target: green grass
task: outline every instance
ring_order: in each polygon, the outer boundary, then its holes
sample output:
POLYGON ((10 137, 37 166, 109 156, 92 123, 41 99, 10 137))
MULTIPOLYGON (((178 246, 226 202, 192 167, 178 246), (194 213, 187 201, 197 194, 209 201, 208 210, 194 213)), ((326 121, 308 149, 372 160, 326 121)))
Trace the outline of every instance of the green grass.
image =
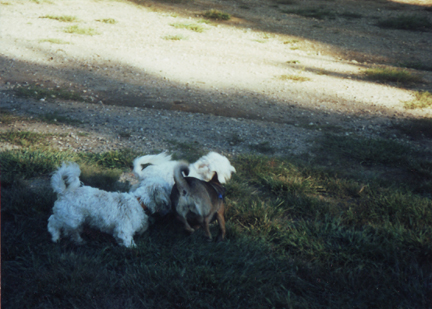
MULTIPOLYGON (((2 182, 10 183, 17 178, 27 179, 33 177, 45 175, 49 175, 55 167, 61 165, 61 162, 68 161, 74 161, 83 164, 97 166, 110 169, 123 169, 131 166, 132 160, 139 155, 129 150, 118 151, 114 151, 103 153, 77 153, 69 151, 65 151, 59 152, 53 149, 47 149, 35 142, 33 147, 29 147, 25 149, 0 153, 2 165, 2 182)), ((33 140, 39 137, 32 137, 33 140)))
POLYGON ((1 108, 0 109, 0 123, 3 124, 3 125, 12 123, 20 120, 24 120, 26 118, 19 116, 17 116, 12 113, 8 110, 1 108))
POLYGON ((76 16, 64 15, 60 16, 56 15, 46 15, 38 17, 40 18, 51 19, 56 20, 62 22, 78 22, 79 20, 76 16))
POLYGON ((282 75, 275 77, 278 79, 284 81, 290 80, 292 81, 301 82, 310 81, 311 79, 307 77, 302 76, 294 74, 290 74, 292 75, 282 75))
POLYGON ((401 133, 406 135, 415 140, 422 140, 426 138, 432 138, 432 118, 420 118, 418 119, 414 119, 408 120, 398 124, 394 124, 393 127, 401 133))
POLYGON ((49 42, 47 43, 58 44, 70 44, 70 42, 65 41, 61 39, 56 39, 53 38, 49 39, 41 39, 40 38, 39 43, 49 42))
POLYGON ((394 29, 409 30, 416 31, 427 30, 432 28, 432 24, 427 17, 412 15, 399 15, 399 16, 381 20, 376 24, 380 27, 394 29))
MULTIPOLYGON (((409 187, 414 192, 422 192, 429 191, 428 187, 432 185, 432 162, 430 159, 431 153, 422 153, 394 140, 386 139, 376 139, 346 136, 325 135, 318 149, 319 157, 322 163, 326 162, 335 163, 341 167, 341 174, 352 173, 353 166, 365 173, 370 173, 366 171, 375 171, 375 178, 383 173, 385 179, 389 178, 403 186, 409 187)), ((421 134, 422 130, 428 132, 431 125, 430 121, 425 120, 424 122, 414 122, 411 126, 407 124, 394 127, 407 134, 421 134)))
POLYGON ((100 19, 96 20, 96 21, 109 24, 115 24, 118 22, 115 19, 111 18, 107 18, 105 19, 100 19))
POLYGON ((231 17, 231 15, 227 13, 216 10, 209 10, 205 12, 204 11, 203 16, 206 18, 216 20, 229 20, 231 17))
POLYGON ((84 35, 89 35, 91 36, 100 34, 99 32, 92 28, 82 28, 77 25, 75 25, 68 27, 63 30, 66 33, 84 35))
POLYGON ((418 75, 412 73, 407 70, 403 69, 395 68, 374 68, 370 69, 363 70, 363 74, 366 79, 383 83, 393 82, 397 83, 406 84, 418 83, 423 81, 422 77, 418 75))
MULTIPOLYGON (((128 168, 136 154, 130 152, 98 154, 22 150, 1 152, 2 176, 15 174, 15 182, 2 182, 2 301, 4 308, 239 308, 428 308, 431 300, 432 269, 430 258, 432 254, 432 202, 430 196, 415 193, 410 186, 393 179, 384 182, 377 177, 369 178, 353 173, 340 174, 335 166, 329 169, 320 166, 322 157, 314 161, 304 158, 277 158, 253 155, 242 155, 230 159, 238 171, 227 184, 226 210, 227 240, 221 243, 206 243, 201 230, 188 237, 177 222, 171 218, 157 219, 142 236, 135 237, 137 248, 129 250, 118 246, 112 236, 89 228, 84 228, 83 237, 89 243, 78 247, 65 238, 58 244, 51 243, 46 224, 56 197, 49 188, 30 189, 28 181, 19 181, 18 177, 46 179, 63 160, 77 161, 83 169, 82 181, 86 184, 117 191, 115 183, 121 171, 128 168)), ((330 147, 336 164, 347 161, 357 169, 362 167, 364 148, 382 150, 367 156, 371 167, 380 166, 404 169, 401 158, 416 153, 408 148, 378 141, 329 136, 319 144, 324 148, 330 147), (361 145, 350 151, 357 143, 361 145)), ((425 176, 415 180, 417 186, 427 180, 425 176)), ((412 156, 418 165, 422 162, 419 156, 412 156)), ((216 233, 217 226, 212 224, 211 230, 216 233)), ((312 150, 318 155, 321 150, 312 150)))
POLYGON ((15 94, 20 97, 31 98, 35 99, 40 100, 40 99, 53 100, 57 98, 59 99, 79 101, 85 101, 78 93, 64 89, 60 88, 53 89, 49 89, 34 85, 29 85, 31 86, 16 88, 15 90, 15 94))
POLYGON ((418 91, 413 95, 415 95, 415 99, 408 101, 404 102, 404 107, 407 109, 418 109, 427 108, 432 106, 432 94, 427 91, 418 91))
POLYGON ((169 25, 173 26, 174 28, 181 29, 185 29, 200 33, 204 32, 205 28, 202 25, 194 23, 174 23, 169 25))
POLYGON ((175 41, 184 40, 188 38, 182 35, 167 35, 162 37, 164 40, 168 40, 175 41))
POLYGON ((291 40, 287 40, 283 41, 283 44, 294 44, 300 42, 299 40, 295 39, 289 39, 291 40))
POLYGON ((54 135, 52 134, 41 134, 32 132, 24 131, 20 131, 18 132, 14 131, 12 132, 8 132, 0 133, 0 142, 6 142, 20 146, 24 147, 28 147, 32 145, 39 144, 37 145, 46 144, 46 141, 45 143, 47 137, 51 137, 54 135))

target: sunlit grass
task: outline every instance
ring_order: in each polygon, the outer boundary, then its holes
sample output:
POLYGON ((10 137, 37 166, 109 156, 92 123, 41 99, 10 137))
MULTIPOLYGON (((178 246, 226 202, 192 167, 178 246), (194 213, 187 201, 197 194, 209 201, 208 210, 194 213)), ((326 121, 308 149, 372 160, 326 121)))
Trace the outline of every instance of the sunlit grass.
POLYGON ((175 41, 184 40, 188 38, 182 35, 167 35, 162 37, 165 40, 175 41))
POLYGON ((60 44, 70 44, 70 42, 65 41, 61 39, 58 39, 52 38, 50 39, 41 39, 40 38, 39 43, 43 43, 47 42, 45 43, 60 44))
POLYGON ((62 22, 78 22, 79 20, 76 16, 64 15, 59 16, 57 15, 46 15, 38 17, 40 18, 51 19, 56 20, 62 22))
POLYGON ((97 19, 96 21, 109 24, 115 24, 118 22, 115 19, 111 18, 108 18, 104 19, 97 19))
POLYGON ((216 10, 211 10, 204 12, 203 16, 206 18, 216 20, 229 20, 231 17, 231 15, 227 13, 216 10))
POLYGON ((280 80, 285 81, 291 80, 292 81, 301 82, 310 81, 311 79, 307 77, 302 76, 294 74, 290 74, 292 75, 282 75, 275 77, 280 80))
POLYGON ((421 76, 412 73, 407 70, 403 69, 395 68, 373 68, 371 69, 367 69, 362 72, 366 79, 373 81, 382 82, 382 83, 393 82, 397 83, 408 84, 420 82, 423 80, 421 76))
POLYGON ((169 25, 173 26, 174 28, 181 29, 185 29, 200 33, 204 32, 205 28, 202 25, 194 23, 174 23, 169 25))
POLYGON ((418 109, 427 108, 432 106, 432 94, 427 91, 418 91, 414 93, 415 99, 408 101, 404 102, 404 107, 407 109, 418 109))
POLYGON ((77 25, 74 25, 69 27, 63 29, 63 31, 66 33, 74 34, 87 35, 93 36, 94 35, 100 34, 99 32, 92 28, 82 28, 77 25))

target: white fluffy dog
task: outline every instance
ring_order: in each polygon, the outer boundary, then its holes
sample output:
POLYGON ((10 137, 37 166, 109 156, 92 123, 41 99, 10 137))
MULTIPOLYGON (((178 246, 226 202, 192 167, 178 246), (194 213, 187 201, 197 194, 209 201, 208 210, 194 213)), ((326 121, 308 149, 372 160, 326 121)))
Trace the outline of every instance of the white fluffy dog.
MULTIPOLYGON (((170 200, 171 191, 174 184, 174 171, 179 162, 172 160, 171 156, 165 153, 161 153, 157 155, 148 155, 136 158, 133 163, 133 168, 134 174, 141 180, 139 187, 147 190, 146 196, 152 198, 154 204, 160 207, 166 207, 166 203, 170 200)), ((217 172, 219 183, 225 183, 230 179, 232 174, 236 171, 227 158, 215 152, 211 152, 189 165, 190 172, 188 176, 197 178, 204 181, 210 181, 213 177, 217 172)), ((134 186, 130 192, 135 192, 138 186, 134 186)))
POLYGON ((170 203, 161 203, 157 205, 153 202, 158 193, 153 191, 151 197, 147 193, 149 188, 139 186, 131 193, 108 192, 87 186, 82 186, 79 177, 81 172, 79 166, 75 163, 64 163, 53 175, 51 181, 52 187, 58 198, 53 206, 53 212, 48 221, 48 230, 52 236, 52 241, 56 242, 60 239, 62 231, 79 245, 84 242, 80 235, 85 223, 104 232, 112 234, 120 245, 131 247, 136 246, 132 236, 137 233, 142 234, 148 227, 148 216, 145 212, 152 213, 159 211, 165 213, 169 211, 170 203))

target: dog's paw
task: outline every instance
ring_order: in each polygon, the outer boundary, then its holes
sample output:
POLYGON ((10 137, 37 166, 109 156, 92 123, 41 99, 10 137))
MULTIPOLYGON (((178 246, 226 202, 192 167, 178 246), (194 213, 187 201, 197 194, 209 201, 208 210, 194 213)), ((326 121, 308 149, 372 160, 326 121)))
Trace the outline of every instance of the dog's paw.
POLYGON ((185 228, 186 231, 190 234, 194 233, 195 231, 195 229, 191 228, 185 228))

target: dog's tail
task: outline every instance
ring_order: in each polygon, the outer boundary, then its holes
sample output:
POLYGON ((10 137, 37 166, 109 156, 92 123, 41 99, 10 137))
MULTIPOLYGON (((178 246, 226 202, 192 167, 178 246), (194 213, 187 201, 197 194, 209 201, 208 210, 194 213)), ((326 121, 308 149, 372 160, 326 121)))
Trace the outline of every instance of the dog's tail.
POLYGON ((66 163, 63 163, 61 167, 54 173, 51 179, 51 185, 53 189, 56 193, 61 195, 67 191, 72 191, 79 187, 80 187, 80 183, 79 176, 81 172, 79 166, 75 163, 70 162, 66 163))
POLYGON ((135 175, 139 178, 143 178, 143 174, 142 171, 149 165, 157 165, 165 163, 170 161, 171 159, 171 155, 169 155, 165 152, 155 155, 148 155, 136 158, 133 162, 133 171, 135 175))
POLYGON ((187 176, 189 173, 189 168, 187 164, 183 162, 181 162, 175 167, 174 172, 174 176, 175 184, 180 194, 180 195, 184 195, 185 193, 189 191, 189 185, 185 179, 183 175, 183 173, 187 176))

